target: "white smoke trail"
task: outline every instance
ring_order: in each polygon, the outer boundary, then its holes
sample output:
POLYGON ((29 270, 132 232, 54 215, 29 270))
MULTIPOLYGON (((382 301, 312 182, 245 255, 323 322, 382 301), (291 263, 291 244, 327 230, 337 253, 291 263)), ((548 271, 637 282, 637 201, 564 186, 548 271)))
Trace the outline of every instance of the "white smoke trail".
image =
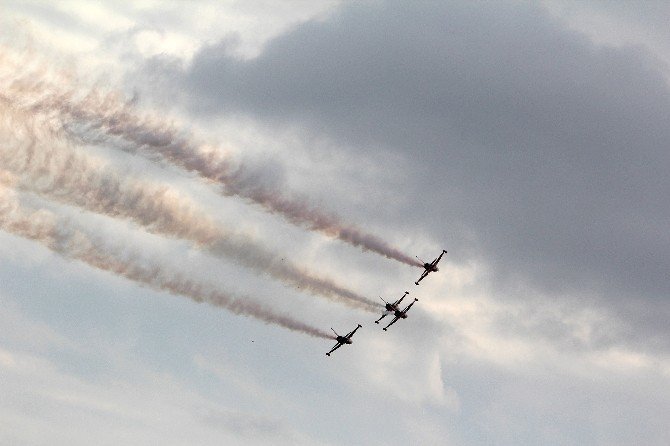
POLYGON ((116 247, 94 238, 75 227, 66 220, 46 210, 28 210, 22 207, 15 193, 4 186, 0 186, 0 229, 31 240, 38 242, 64 257, 79 260, 93 267, 110 272, 155 289, 187 297, 197 302, 204 302, 226 309, 235 314, 253 317, 262 321, 315 337, 333 339, 332 335, 286 315, 275 313, 258 301, 248 297, 233 296, 208 285, 185 278, 178 272, 157 263, 146 267, 139 261, 140 257, 127 248, 116 247))
POLYGON ((270 213, 279 215, 292 224, 325 234, 360 248, 412 266, 419 266, 416 260, 394 248, 377 236, 368 233, 353 225, 342 222, 338 217, 311 206, 306 200, 288 196, 279 188, 269 188, 258 182, 249 180, 264 174, 249 164, 241 163, 236 165, 229 157, 214 148, 196 143, 190 135, 182 135, 169 123, 162 123, 157 119, 140 116, 130 103, 121 101, 115 96, 100 97, 97 93, 88 95, 83 101, 57 104, 62 111, 77 121, 89 124, 88 131, 97 130, 94 134, 99 138, 104 134, 120 137, 131 143, 131 148, 150 157, 158 155, 172 164, 223 186, 222 194, 239 196, 254 203, 270 213))
POLYGON ((110 167, 89 155, 76 151, 65 141, 24 113, 15 110, 0 99, 0 172, 15 174, 13 186, 40 194, 50 199, 77 206, 112 217, 129 219, 151 232, 186 239, 220 257, 228 257, 247 267, 266 273, 293 287, 368 311, 377 311, 379 304, 342 287, 331 280, 315 276, 259 245, 247 237, 224 230, 190 200, 167 186, 122 176, 110 167))
POLYGON ((252 179, 262 175, 258 168, 244 163, 237 163, 226 153, 216 147, 198 142, 193 136, 179 130, 172 122, 155 115, 140 114, 131 102, 126 100, 118 93, 102 93, 96 88, 82 96, 61 77, 52 81, 47 80, 42 68, 36 68, 29 75, 19 76, 15 72, 25 73, 16 62, 4 62, 15 69, 0 77, 4 85, 5 97, 12 98, 13 103, 51 116, 56 115, 65 120, 70 131, 86 140, 103 140, 113 143, 116 136, 129 143, 123 148, 140 153, 154 160, 156 155, 178 167, 222 186, 224 195, 236 195, 256 204, 268 212, 279 215, 292 224, 325 234, 360 248, 412 266, 423 266, 418 262, 390 245, 379 237, 364 231, 354 225, 344 223, 338 217, 311 206, 306 200, 286 195, 287 191, 267 187, 252 179))

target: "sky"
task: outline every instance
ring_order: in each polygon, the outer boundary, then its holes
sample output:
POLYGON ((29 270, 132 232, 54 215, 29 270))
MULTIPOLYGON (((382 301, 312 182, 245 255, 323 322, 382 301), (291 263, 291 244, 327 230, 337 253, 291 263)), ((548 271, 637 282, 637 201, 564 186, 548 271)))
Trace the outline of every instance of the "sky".
POLYGON ((670 8, 665 2, 475 2, 291 0, 275 1, 5 1, 0 6, 0 367, 0 443, 22 445, 210 444, 277 445, 411 444, 442 445, 668 445, 670 405, 670 176, 670 51, 667 26, 670 8), (407 317, 383 332, 374 322, 382 313, 380 296, 393 301, 407 291, 418 300, 407 317), (431 260, 446 248, 439 271, 414 285, 422 270, 414 259, 431 260), (343 335, 361 323, 352 343, 325 357, 334 344, 330 327, 343 335))

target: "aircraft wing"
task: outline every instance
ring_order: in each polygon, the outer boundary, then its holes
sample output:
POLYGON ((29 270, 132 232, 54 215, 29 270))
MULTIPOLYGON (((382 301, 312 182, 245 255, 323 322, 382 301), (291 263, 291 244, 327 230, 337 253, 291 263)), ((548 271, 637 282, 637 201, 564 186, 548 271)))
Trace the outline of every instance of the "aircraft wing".
POLYGON ((397 307, 402 301, 404 298, 408 293, 405 293, 403 296, 396 301, 395 301, 393 305, 397 307))
POLYGON ((393 320, 383 329, 385 331, 392 325, 399 320, 399 317, 397 316, 395 316, 393 320))
POLYGON ((357 327, 345 336, 347 338, 351 338, 360 327, 357 327))
POLYGON ((421 280, 427 276, 430 271, 429 270, 425 270, 421 275, 419 279, 414 283, 417 285, 421 280))
POLYGON ((444 254, 448 252, 445 250, 442 251, 442 252, 435 261, 433 265, 436 266, 439 262, 444 254))
POLYGON ((329 357, 332 352, 333 352, 343 345, 342 343, 338 342, 327 354, 329 357))
POLYGON ((416 300, 415 300, 407 306, 402 312, 404 313, 408 313, 407 312, 412 306, 413 305, 418 301, 416 300))
POLYGON ((391 314, 391 312, 385 311, 378 320, 375 321, 376 324, 377 322, 377 324, 385 317, 390 314, 391 314))

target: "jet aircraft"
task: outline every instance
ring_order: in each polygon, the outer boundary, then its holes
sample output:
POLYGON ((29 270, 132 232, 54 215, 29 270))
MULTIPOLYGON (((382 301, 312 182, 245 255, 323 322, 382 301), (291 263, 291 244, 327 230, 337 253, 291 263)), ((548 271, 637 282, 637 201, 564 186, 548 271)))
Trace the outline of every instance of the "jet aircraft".
POLYGON ((332 327, 331 329, 335 334, 337 343, 326 355, 330 357, 331 353, 343 345, 348 344, 353 344, 351 339, 357 330, 362 327, 359 323, 356 328, 345 336, 338 335, 332 327))
POLYGON ((382 298, 380 297, 385 304, 385 310, 386 310, 379 319, 374 322, 377 324, 387 315, 399 310, 399 306, 402 301, 406 295, 410 294, 407 290, 404 295, 394 302, 390 303, 386 301, 382 298))
POLYGON ((406 319, 407 317, 407 313, 414 303, 418 301, 416 297, 413 302, 408 305, 405 309, 401 311, 399 310, 394 311, 394 319, 385 327, 382 329, 385 331, 392 325, 397 321, 400 319, 406 319))
POLYGON ((420 277, 415 283, 415 285, 419 285, 419 282, 423 279, 430 273, 439 271, 437 265, 441 259, 443 255, 448 252, 444 249, 441 254, 435 259, 431 263, 426 263, 422 261, 424 270, 420 277))

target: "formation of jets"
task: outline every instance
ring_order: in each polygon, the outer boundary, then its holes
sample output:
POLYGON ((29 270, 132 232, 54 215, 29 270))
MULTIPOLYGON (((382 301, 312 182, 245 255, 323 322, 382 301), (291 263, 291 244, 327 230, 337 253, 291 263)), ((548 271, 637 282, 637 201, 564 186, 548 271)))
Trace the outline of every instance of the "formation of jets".
POLYGON ((408 305, 404 310, 396 310, 393 312, 394 318, 387 326, 382 329, 385 331, 392 325, 397 321, 400 319, 405 319, 408 317, 407 314, 408 311, 414 303, 418 301, 416 297, 413 302, 408 305))
MULTIPOLYGON (((383 330, 385 331, 398 320, 408 318, 407 314, 410 309, 418 300, 416 297, 411 303, 401 310, 400 305, 403 300, 410 292, 406 290, 402 297, 391 303, 380 297, 384 303, 385 311, 375 323, 378 324, 382 319, 388 315, 393 315, 393 319, 383 330)), ((344 336, 338 335, 332 327, 331 329, 335 334, 336 345, 325 355, 330 356, 333 351, 346 344, 352 344, 353 342, 351 338, 362 325, 358 324, 356 328, 344 336)), ((430 263, 424 262, 419 259, 423 265, 424 271, 414 285, 419 285, 419 282, 425 278, 429 273, 439 271, 437 266, 443 255, 448 252, 444 249, 441 254, 430 263)))
POLYGON ((385 304, 385 308, 386 312, 382 314, 382 316, 377 320, 374 322, 377 324, 386 316, 399 310, 399 306, 402 301, 409 293, 409 291, 406 291, 403 296, 399 298, 399 299, 392 303, 386 302, 383 298, 379 297, 385 304))

